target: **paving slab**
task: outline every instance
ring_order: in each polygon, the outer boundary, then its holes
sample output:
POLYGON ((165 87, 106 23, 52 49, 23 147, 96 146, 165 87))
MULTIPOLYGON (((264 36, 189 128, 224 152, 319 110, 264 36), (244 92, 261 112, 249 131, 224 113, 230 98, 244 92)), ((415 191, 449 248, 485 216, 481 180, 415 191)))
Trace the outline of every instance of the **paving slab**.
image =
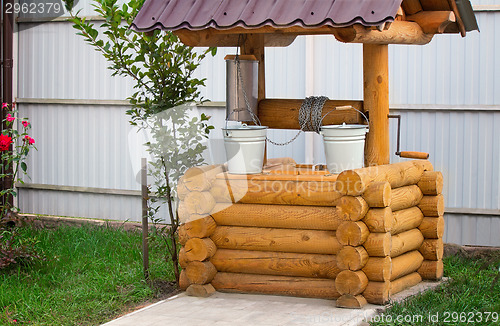
MULTIPOLYGON (((158 326, 162 325, 199 326, 303 326, 347 326, 366 325, 365 321, 383 311, 386 307, 368 304, 361 309, 351 309, 337 308, 335 300, 304 298, 266 295, 225 293, 216 292, 215 294, 207 298, 192 297, 182 293, 151 305, 104 324, 106 326, 158 326)), ((402 292, 397 295, 397 302, 411 296, 438 286, 442 282, 423 282, 415 287, 402 292)))
POLYGON ((159 302, 104 324, 108 326, 135 326, 177 325, 188 326, 192 325, 223 326, 278 326, 285 325, 289 326, 304 325, 357 325, 362 321, 376 314, 379 306, 368 305, 361 309, 343 309, 335 307, 335 300, 330 300, 264 295, 225 293, 216 292, 215 294, 207 298, 190 297, 183 293, 159 302))

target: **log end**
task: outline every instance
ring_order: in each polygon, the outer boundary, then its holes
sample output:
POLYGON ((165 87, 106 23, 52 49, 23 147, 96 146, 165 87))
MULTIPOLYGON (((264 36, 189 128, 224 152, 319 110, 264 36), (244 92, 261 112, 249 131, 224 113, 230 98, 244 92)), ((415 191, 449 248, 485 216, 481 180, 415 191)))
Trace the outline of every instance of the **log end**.
POLYGON ((198 284, 191 284, 186 290, 186 294, 190 296, 201 297, 208 297, 212 295, 216 292, 215 288, 210 284, 206 284, 202 285, 198 284))
POLYGON ((356 296, 349 294, 345 294, 343 295, 337 299, 336 303, 337 307, 343 308, 358 309, 359 309, 366 305, 367 303, 366 299, 361 295, 356 295, 356 296))
POLYGON ((344 246, 337 255, 337 266, 342 270, 351 270, 355 271, 363 268, 367 262, 369 257, 367 251, 362 247, 344 246))
POLYGON ((365 190, 366 186, 363 181, 360 175, 353 170, 349 170, 347 171, 343 171, 338 177, 335 184, 336 191, 344 195, 357 196, 362 195, 365 190))
POLYGON ((363 271, 356 271, 344 270, 338 274, 335 280, 335 286, 337 290, 341 295, 346 294, 357 295, 362 293, 365 289, 368 284, 368 279, 366 275, 363 271))
POLYGON ((340 244, 347 246, 360 246, 365 242, 368 237, 370 233, 365 223, 360 221, 354 222, 350 221, 346 221, 339 226, 336 232, 336 236, 340 244))

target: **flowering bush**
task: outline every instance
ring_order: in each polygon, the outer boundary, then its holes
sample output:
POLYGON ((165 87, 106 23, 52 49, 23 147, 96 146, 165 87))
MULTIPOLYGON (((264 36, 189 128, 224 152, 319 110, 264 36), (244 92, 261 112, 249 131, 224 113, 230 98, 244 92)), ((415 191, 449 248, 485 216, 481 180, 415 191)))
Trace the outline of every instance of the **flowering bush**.
POLYGON ((0 135, 0 157, 2 164, 0 175, 0 179, 3 181, 7 180, 7 184, 11 187, 0 190, 1 204, 0 218, 4 218, 12 211, 18 211, 11 204, 12 199, 17 196, 15 185, 16 182, 23 183, 19 173, 27 175, 27 165, 25 161, 31 149, 34 148, 35 140, 28 135, 31 125, 26 117, 22 119, 17 118, 18 112, 13 104, 12 109, 7 103, 3 103, 1 108, 10 112, 3 121, 4 129, 0 135), (19 128, 15 128, 16 120, 20 122, 19 128))

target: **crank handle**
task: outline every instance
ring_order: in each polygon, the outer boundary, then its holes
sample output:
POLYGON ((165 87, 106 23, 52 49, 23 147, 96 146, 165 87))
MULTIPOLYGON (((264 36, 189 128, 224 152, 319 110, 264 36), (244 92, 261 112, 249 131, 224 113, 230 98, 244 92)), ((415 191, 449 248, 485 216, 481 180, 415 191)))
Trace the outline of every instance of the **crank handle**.
POLYGON ((403 158, 422 159, 428 159, 429 157, 429 153, 422 152, 408 151, 403 151, 401 152, 397 152, 396 155, 398 155, 403 158))

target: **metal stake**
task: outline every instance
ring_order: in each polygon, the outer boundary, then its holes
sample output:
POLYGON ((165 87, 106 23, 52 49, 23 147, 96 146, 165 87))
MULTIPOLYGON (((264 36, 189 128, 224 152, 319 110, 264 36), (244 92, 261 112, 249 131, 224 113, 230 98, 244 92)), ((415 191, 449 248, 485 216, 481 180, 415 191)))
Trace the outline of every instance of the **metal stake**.
POLYGON ((144 275, 146 280, 149 280, 149 260, 148 237, 148 200, 147 173, 147 159, 142 157, 141 164, 142 162, 141 175, 141 182, 142 204, 142 247, 143 265, 144 275))

